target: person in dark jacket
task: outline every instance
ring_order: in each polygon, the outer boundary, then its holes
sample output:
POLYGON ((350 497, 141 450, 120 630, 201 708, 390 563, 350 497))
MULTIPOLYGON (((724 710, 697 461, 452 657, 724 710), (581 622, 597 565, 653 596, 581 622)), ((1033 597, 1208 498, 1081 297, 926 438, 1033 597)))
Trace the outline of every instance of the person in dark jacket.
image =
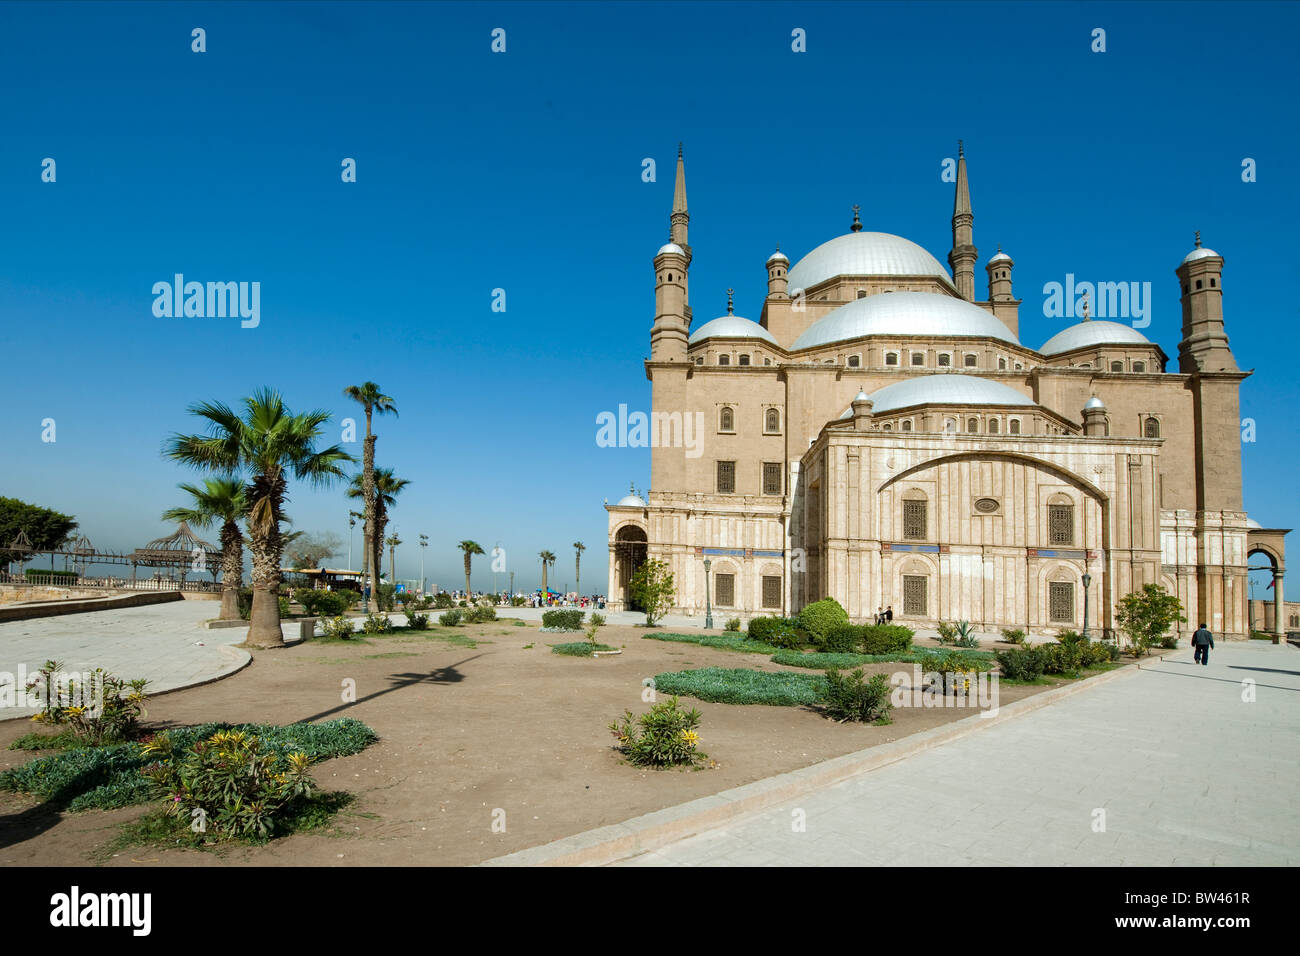
POLYGON ((1193 635, 1191 642, 1194 648, 1194 660, 1203 665, 1208 665, 1209 650, 1215 646, 1212 634, 1203 621, 1193 635))
POLYGON ((886 623, 892 623, 893 617, 893 613, 892 606, 888 606, 886 610, 885 617, 886 623))

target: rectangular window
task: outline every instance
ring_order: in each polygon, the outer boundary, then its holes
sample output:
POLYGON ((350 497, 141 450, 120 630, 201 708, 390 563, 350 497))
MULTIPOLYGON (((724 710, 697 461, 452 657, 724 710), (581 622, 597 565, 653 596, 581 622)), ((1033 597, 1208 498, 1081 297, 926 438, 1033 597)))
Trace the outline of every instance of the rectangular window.
POLYGON ((1073 515, 1074 509, 1072 505, 1053 505, 1048 508, 1049 542, 1054 545, 1068 545, 1074 543, 1074 530, 1073 515))
POLYGON ((714 603, 720 607, 733 607, 735 603, 734 593, 735 589, 735 574, 719 574, 715 575, 715 596, 714 603))
POLYGON ((1049 608, 1049 621, 1053 623, 1073 623, 1075 618, 1074 609, 1074 583, 1067 582, 1063 583, 1049 582, 1049 592, 1048 596, 1049 608))
POLYGON ((937 358, 937 365, 940 367, 949 367, 951 363, 951 357, 946 354, 940 354, 937 358))
POLYGON ((781 608, 782 586, 782 578, 778 576, 763 576, 762 581, 762 608, 767 609, 777 609, 781 608))
POLYGON ((914 366, 923 366, 925 362, 925 354, 920 352, 914 352, 911 356, 911 364, 914 366))
POLYGON ((736 489, 735 472, 735 461, 717 461, 717 494, 734 494, 736 489))
POLYGON ((903 613, 909 617, 928 617, 927 606, 928 608, 927 595, 928 577, 921 575, 903 575, 903 613))
POLYGON ((908 539, 924 539, 926 535, 926 501, 903 501, 903 538, 908 539))
POLYGON ((780 463, 764 462, 763 467, 763 495, 782 495, 782 467, 780 463))

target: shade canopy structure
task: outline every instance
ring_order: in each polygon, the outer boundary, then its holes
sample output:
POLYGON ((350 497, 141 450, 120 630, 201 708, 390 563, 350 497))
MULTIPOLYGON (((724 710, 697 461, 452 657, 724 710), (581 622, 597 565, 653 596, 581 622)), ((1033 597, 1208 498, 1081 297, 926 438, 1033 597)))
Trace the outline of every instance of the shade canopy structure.
POLYGON ((221 549, 195 535, 186 522, 181 521, 172 535, 151 541, 141 548, 135 549, 130 556, 133 564, 138 566, 161 568, 183 568, 192 565, 202 557, 201 566, 193 570, 210 570, 215 574, 220 566, 221 549))

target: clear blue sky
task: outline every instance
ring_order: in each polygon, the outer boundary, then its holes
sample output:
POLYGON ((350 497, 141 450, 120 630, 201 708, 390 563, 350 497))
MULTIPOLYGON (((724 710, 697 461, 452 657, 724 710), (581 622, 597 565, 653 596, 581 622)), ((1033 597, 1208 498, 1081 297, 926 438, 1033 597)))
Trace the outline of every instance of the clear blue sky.
MULTIPOLYGON (((540 548, 560 556, 551 581, 572 586, 572 541, 587 543, 584 582, 604 590, 606 498, 648 483, 648 451, 596 447, 596 414, 650 401, 642 364, 653 314, 652 254, 666 238, 676 143, 686 141, 693 253, 692 300, 698 323, 725 311, 725 288, 736 287, 736 312, 757 318, 765 288, 764 260, 777 242, 794 258, 847 229, 856 202, 867 229, 904 234, 945 260, 953 191, 938 173, 960 137, 967 145, 980 267, 998 242, 1015 257, 1023 341, 1036 348, 1061 326, 1041 316, 1042 284, 1065 277, 1153 282, 1153 337, 1174 357, 1180 333, 1176 268, 1197 230, 1224 257, 1227 330, 1240 365, 1256 372, 1242 387, 1242 414, 1257 419, 1258 443, 1244 447, 1246 507, 1264 525, 1300 526, 1291 474, 1297 467, 1297 210, 1294 51, 1300 4, 1123 4, 315 4, 299 4, 0 4, 0 334, 6 388, 0 419, 0 493, 74 513, 97 546, 131 548, 166 531, 158 513, 178 501, 175 482, 193 477, 160 458, 163 437, 195 426, 184 407, 198 399, 236 400, 265 383, 281 388, 292 406, 355 414, 342 387, 372 378, 399 401, 401 418, 380 421, 379 459, 413 481, 393 515, 403 539, 429 534, 428 577, 449 587, 461 580, 458 539, 505 546, 518 588, 537 585, 540 548), (194 280, 261 282, 261 326, 247 330, 231 319, 155 319, 151 286, 179 272, 194 280), (340 182, 342 158, 358 160, 358 183, 340 182), (489 51, 492 28, 507 29, 507 53, 489 51), (1092 28, 1107 29, 1107 53, 1090 52, 1092 28), (1240 181, 1242 158, 1258 161, 1258 183, 1240 181), (191 53, 191 28, 207 30, 207 53, 191 53), (642 158, 659 161, 658 182, 641 182, 642 158), (57 160, 57 183, 39 181, 44 157, 57 160), (806 29, 808 53, 790 51, 793 28, 806 29), (492 289, 506 289, 507 312, 490 311, 492 289), (57 442, 41 442, 43 418, 57 420, 57 442)), ((289 508, 300 529, 348 532, 342 494, 295 489, 289 508)), ((418 575, 418 549, 409 543, 399 553, 402 576, 418 575)), ((484 558, 474 584, 490 585, 484 558)))

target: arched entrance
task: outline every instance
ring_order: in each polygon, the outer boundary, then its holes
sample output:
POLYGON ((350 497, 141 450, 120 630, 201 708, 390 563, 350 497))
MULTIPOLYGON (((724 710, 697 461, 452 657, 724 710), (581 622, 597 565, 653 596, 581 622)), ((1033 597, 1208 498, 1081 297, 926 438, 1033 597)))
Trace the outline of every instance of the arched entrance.
POLYGON ((630 610, 643 610, 630 593, 630 583, 634 575, 647 558, 648 548, 648 540, 645 530, 635 525, 628 525, 618 530, 615 536, 614 551, 616 593, 621 595, 626 608, 630 610))
POLYGON ((1281 555, 1274 547, 1255 541, 1248 541, 1247 553, 1248 571, 1250 578, 1250 631, 1255 632, 1272 632, 1275 644, 1279 642, 1286 629, 1284 617, 1283 587, 1284 569, 1281 555), (1271 613, 1256 614, 1258 590, 1255 586, 1256 572, 1263 571, 1268 582, 1264 587, 1264 594, 1269 596, 1261 601, 1261 606, 1272 603, 1271 613), (1267 560, 1267 565, 1257 565, 1249 562, 1258 555, 1267 560))

